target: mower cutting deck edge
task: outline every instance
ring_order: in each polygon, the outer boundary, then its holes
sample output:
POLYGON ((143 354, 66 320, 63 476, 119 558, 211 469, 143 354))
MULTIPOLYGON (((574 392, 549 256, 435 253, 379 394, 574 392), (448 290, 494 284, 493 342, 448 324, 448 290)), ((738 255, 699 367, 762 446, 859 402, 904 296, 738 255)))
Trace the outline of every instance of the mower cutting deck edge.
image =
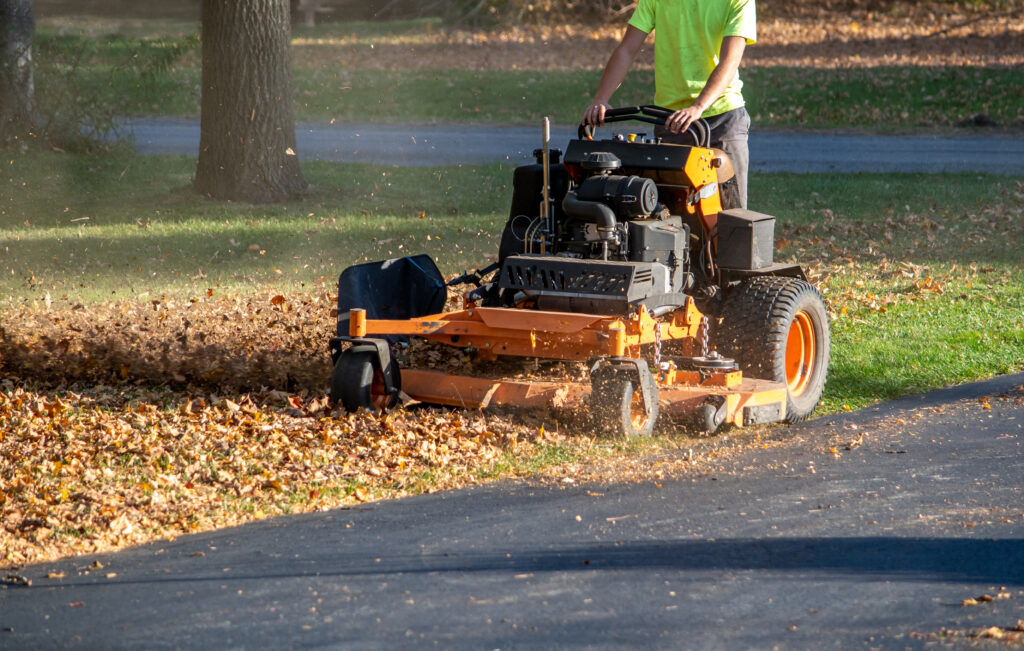
MULTIPOLYGON (((581 125, 579 138, 570 141, 564 157, 548 147, 548 125, 545 119, 543 147, 535 152, 537 163, 515 169, 513 199, 496 266, 446 282, 426 255, 350 267, 339 278, 338 331, 330 346, 334 366, 330 397, 351 412, 360 408, 383 409, 396 405, 402 392, 419 401, 468 408, 496 406, 572 408, 586 406, 596 425, 610 433, 628 436, 650 434, 660 414, 695 419, 701 429, 711 432, 724 423, 739 425, 806 419, 817 405, 825 383, 829 354, 828 318, 822 298, 797 265, 774 264, 774 217, 746 210, 722 210, 719 187, 733 175, 725 153, 709 147, 707 125, 700 121, 690 132, 694 145, 668 144, 631 132, 596 141, 592 130, 581 125), (460 348, 482 363, 512 357, 587 362, 590 382, 501 379, 398 367, 390 349, 412 336, 460 348), (448 285, 468 284, 475 286, 462 296, 462 310, 441 312, 448 285)), ((605 120, 662 123, 669 110, 647 106, 608 110, 605 120)))

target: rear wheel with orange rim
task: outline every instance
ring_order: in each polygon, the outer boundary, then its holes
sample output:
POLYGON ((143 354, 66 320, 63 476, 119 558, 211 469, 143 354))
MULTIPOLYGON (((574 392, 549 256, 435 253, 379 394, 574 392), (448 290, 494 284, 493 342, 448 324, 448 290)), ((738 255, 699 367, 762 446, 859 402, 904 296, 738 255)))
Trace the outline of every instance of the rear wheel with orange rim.
POLYGON ((767 276, 746 279, 727 292, 718 316, 720 321, 714 336, 715 346, 722 354, 735 359, 746 376, 783 382, 787 388, 786 422, 799 422, 809 417, 819 402, 825 386, 830 355, 830 333, 826 306, 819 292, 808 282, 800 278, 767 276))

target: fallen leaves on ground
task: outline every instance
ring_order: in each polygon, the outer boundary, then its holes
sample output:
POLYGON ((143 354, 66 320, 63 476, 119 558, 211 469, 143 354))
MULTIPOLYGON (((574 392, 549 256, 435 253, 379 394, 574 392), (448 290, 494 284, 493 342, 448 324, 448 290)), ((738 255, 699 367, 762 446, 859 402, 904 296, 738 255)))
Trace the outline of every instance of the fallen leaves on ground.
POLYGON ((380 416, 332 411, 326 396, 331 367, 327 343, 336 326, 332 297, 276 294, 238 298, 206 296, 188 301, 62 305, 60 301, 7 308, 0 319, 0 356, 6 376, 0 395, 0 566, 119 547, 155 538, 231 525, 275 514, 314 510, 360 501, 475 483, 505 454, 538 437, 533 420, 518 424, 490 415, 434 409, 406 410, 380 416))
POLYGON ((167 300, 62 306, 29 304, 7 308, 0 323, 0 351, 5 369, 20 376, 36 378, 55 384, 136 382, 210 388, 225 392, 249 391, 269 387, 287 391, 320 390, 331 369, 326 340, 334 330, 334 297, 326 295, 295 295, 290 301, 279 295, 226 298, 205 296, 181 302, 167 300))
MULTIPOLYGON (((929 3, 905 4, 891 10, 835 8, 817 2, 760 11, 757 44, 745 51, 745 66, 794 66, 820 68, 840 68, 882 66, 1012 66, 1024 64, 1024 25, 1016 12, 929 3)), ((370 39, 359 33, 336 37, 296 38, 294 56, 298 67, 319 67, 329 61, 328 68, 342 70, 366 69, 387 70, 432 69, 461 70, 578 70, 602 68, 618 42, 626 20, 617 24, 602 26, 557 23, 486 31, 470 30, 419 29, 406 33, 399 32, 370 39)), ((635 62, 638 68, 653 68, 653 50, 648 43, 635 62)))
POLYGON ((962 600, 962 606, 976 606, 985 603, 989 603, 998 600, 1009 599, 1013 595, 1006 591, 999 591, 995 596, 987 594, 985 594, 962 600))
POLYGON ((926 633, 910 632, 909 637, 916 639, 936 640, 947 643, 960 640, 965 643, 969 640, 972 645, 980 641, 994 642, 1013 647, 1024 647, 1024 620, 1018 619, 1015 626, 992 626, 969 630, 952 629, 943 627, 937 633, 926 633))
POLYGON ((479 413, 424 409, 394 412, 384 416, 332 412, 321 397, 302 398, 277 391, 232 396, 106 385, 77 390, 35 390, 6 379, 0 393, 0 459, 0 565, 23 564, 73 554, 117 548, 153 539, 237 524, 271 515, 325 509, 352 503, 474 483, 506 453, 536 439, 536 429, 479 413))

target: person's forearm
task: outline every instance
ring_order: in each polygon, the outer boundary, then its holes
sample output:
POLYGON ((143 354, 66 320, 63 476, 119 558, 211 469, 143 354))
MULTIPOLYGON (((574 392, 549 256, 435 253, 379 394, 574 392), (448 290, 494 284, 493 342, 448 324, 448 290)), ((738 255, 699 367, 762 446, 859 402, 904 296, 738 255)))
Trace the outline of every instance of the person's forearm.
POLYGON ((608 104, 612 96, 624 80, 631 66, 636 55, 648 34, 629 24, 621 41, 610 57, 606 65, 600 82, 594 97, 594 104, 608 104))
POLYGON ((624 80, 632 64, 632 57, 620 47, 617 47, 609 59, 593 99, 594 103, 609 104, 612 96, 624 80))
POLYGON ((714 70, 708 80, 704 88, 692 104, 697 109, 702 113, 708 109, 723 93, 736 75, 737 71, 737 67, 730 66, 728 69, 723 68, 721 62, 714 70))
POLYGON ((610 106, 611 97, 624 80, 638 51, 648 34, 629 24, 621 41, 610 57, 603 71, 601 80, 590 106, 585 111, 581 121, 582 124, 597 125, 603 124, 606 109, 610 106))

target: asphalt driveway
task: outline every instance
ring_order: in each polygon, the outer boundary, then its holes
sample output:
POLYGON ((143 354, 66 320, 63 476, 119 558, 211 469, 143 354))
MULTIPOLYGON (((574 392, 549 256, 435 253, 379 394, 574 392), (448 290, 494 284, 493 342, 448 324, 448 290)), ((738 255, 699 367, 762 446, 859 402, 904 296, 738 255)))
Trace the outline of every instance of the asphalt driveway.
MULTIPOLYGON (((763 172, 952 172, 1024 175, 1024 138, 973 132, 960 132, 941 135, 888 135, 787 132, 753 130, 750 137, 751 170, 763 172)), ((297 124, 297 152, 302 161, 319 160, 406 166, 424 166, 508 162, 516 165, 533 160, 532 151, 541 146, 541 129, 480 125, 451 125, 309 124, 297 124)), ((133 138, 139 153, 198 156, 199 126, 197 121, 159 118, 134 120, 125 126, 125 133, 133 138)), ((564 149, 569 139, 576 137, 576 126, 556 126, 552 128, 551 147, 564 149)), ((607 127, 598 136, 614 132, 607 127)))

